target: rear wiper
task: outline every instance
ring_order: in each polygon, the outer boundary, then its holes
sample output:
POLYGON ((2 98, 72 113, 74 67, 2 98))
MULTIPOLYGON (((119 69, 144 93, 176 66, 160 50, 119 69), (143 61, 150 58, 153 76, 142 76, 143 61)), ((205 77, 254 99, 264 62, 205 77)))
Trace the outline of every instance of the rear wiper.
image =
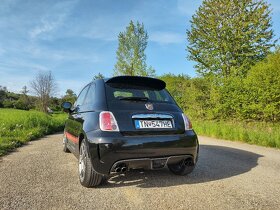
POLYGON ((150 99, 146 97, 123 97, 118 100, 124 100, 139 101, 147 101, 150 99))

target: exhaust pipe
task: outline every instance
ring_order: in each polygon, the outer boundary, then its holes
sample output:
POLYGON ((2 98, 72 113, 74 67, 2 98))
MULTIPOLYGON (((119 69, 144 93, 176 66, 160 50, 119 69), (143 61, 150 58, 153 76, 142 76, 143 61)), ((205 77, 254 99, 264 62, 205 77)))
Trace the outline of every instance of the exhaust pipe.
POLYGON ((119 163, 121 164, 116 165, 114 169, 115 172, 118 173, 123 173, 127 171, 127 165, 123 163, 119 163))
POLYGON ((121 169, 121 173, 122 171, 123 173, 127 171, 127 167, 122 167, 121 169))
POLYGON ((184 160, 184 165, 187 166, 193 166, 193 164, 194 164, 192 159, 190 158, 184 160))

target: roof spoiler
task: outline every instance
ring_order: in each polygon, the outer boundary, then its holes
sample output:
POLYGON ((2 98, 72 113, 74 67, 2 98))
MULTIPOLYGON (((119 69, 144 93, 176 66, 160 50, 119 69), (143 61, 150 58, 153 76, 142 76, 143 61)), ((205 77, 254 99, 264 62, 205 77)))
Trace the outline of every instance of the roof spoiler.
POLYGON ((157 90, 161 90, 165 88, 166 87, 166 83, 163 81, 159 79, 149 77, 135 76, 117 76, 109 79, 106 81, 105 79, 105 83, 115 85, 113 84, 131 85, 141 87, 146 87, 157 90))

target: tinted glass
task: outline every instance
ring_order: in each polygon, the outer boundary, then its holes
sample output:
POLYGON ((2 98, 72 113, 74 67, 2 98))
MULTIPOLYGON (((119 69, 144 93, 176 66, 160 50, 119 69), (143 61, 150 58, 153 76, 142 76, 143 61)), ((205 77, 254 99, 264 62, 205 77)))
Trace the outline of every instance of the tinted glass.
POLYGON ((81 92, 78 97, 76 103, 75 101, 75 106, 80 106, 84 104, 85 97, 87 93, 89 86, 86 86, 81 92))
POLYGON ((96 96, 95 98, 95 91, 96 87, 95 89, 95 84, 91 84, 85 99, 84 102, 84 104, 94 104, 96 96))
POLYGON ((149 102, 150 101, 155 102, 170 103, 174 103, 173 99, 171 97, 167 91, 165 89, 161 90, 157 90, 149 88, 139 87, 135 86, 131 86, 119 87, 116 85, 113 87, 107 84, 105 85, 106 89, 106 92, 107 98, 110 102, 110 100, 116 101, 120 101, 126 98, 127 97, 134 97, 147 98, 149 102))

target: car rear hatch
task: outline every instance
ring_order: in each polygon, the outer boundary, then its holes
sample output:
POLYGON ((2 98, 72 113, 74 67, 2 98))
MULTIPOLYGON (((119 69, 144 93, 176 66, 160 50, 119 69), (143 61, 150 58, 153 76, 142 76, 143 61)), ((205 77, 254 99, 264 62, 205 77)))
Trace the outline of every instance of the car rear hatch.
POLYGON ((114 114, 119 127, 120 133, 125 136, 142 135, 158 135, 179 134, 184 133, 184 124, 182 116, 182 112, 170 95, 165 89, 165 83, 162 81, 157 79, 145 77, 139 77, 121 76, 119 77, 115 77, 106 81, 105 85, 108 109, 114 114))

